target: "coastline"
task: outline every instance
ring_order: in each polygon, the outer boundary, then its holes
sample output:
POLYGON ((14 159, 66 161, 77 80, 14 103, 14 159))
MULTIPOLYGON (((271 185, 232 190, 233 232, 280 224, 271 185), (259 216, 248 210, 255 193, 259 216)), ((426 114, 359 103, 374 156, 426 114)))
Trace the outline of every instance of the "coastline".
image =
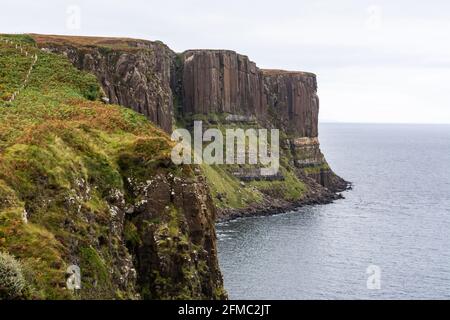
POLYGON ((216 223, 220 223, 243 218, 263 216, 268 216, 280 214, 297 209, 298 208, 309 205, 324 205, 332 203, 335 201, 345 199, 343 192, 352 190, 353 184, 342 179, 341 185, 332 191, 331 190, 322 188, 318 190, 313 190, 307 193, 304 198, 293 201, 289 201, 277 199, 266 199, 261 203, 256 204, 243 208, 236 209, 224 208, 217 208, 217 212, 216 223))

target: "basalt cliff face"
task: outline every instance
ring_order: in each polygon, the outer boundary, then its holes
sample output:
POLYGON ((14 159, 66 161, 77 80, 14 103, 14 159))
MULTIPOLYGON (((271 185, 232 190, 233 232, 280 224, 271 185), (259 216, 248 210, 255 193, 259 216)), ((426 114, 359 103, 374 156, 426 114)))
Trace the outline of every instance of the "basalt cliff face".
POLYGON ((284 167, 287 171, 280 176, 286 185, 291 177, 299 182, 291 197, 280 196, 290 186, 284 185, 281 191, 273 193, 270 186, 250 186, 239 183, 243 188, 242 193, 249 195, 242 201, 233 201, 230 194, 237 183, 230 181, 227 188, 214 188, 215 175, 239 176, 246 181, 260 179, 252 175, 243 173, 243 169, 216 169, 213 175, 207 175, 212 172, 205 169, 205 175, 212 185, 214 199, 222 215, 240 213, 248 211, 256 212, 274 209, 273 203, 277 203, 276 207, 286 208, 293 204, 327 202, 335 198, 334 192, 343 191, 348 184, 333 173, 320 150, 318 135, 318 121, 319 105, 316 76, 312 73, 277 70, 262 70, 246 56, 227 50, 190 50, 180 54, 174 52, 160 42, 126 39, 64 37, 55 36, 34 36, 40 49, 66 55, 72 63, 80 69, 91 72, 97 76, 109 101, 123 105, 145 115, 168 133, 180 122, 189 127, 193 119, 201 119, 211 126, 233 127, 240 124, 247 127, 255 124, 259 127, 280 129, 284 167))
POLYGON ((291 72, 279 70, 263 70, 264 80, 264 91, 267 104, 272 115, 272 119, 279 127, 284 129, 287 133, 295 137, 318 138, 318 126, 319 100, 317 94, 317 80, 314 74, 302 72, 291 72))
POLYGON ((225 113, 255 117, 263 123, 269 121, 285 132, 300 137, 318 137, 318 131, 317 126, 318 122, 319 102, 317 94, 317 83, 315 74, 300 72, 290 72, 279 70, 261 70, 247 57, 231 51, 217 50, 194 50, 183 53, 183 112, 196 114, 225 113))
POLYGON ((248 58, 231 51, 217 50, 195 50, 186 52, 182 55, 183 67, 182 65, 183 83, 183 113, 203 114, 214 113, 225 113, 251 116, 267 114, 267 107, 263 89, 264 85, 262 72, 257 68, 255 63, 251 62, 248 58))

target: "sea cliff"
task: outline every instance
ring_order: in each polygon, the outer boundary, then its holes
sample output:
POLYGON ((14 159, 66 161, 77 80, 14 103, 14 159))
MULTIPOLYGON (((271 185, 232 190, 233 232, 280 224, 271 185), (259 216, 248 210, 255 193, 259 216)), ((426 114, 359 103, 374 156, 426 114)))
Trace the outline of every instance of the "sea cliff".
POLYGON ((0 252, 0 273, 18 276, 11 282, 21 285, 0 290, 0 298, 31 299, 223 299, 227 297, 218 263, 216 243, 215 224, 218 220, 284 211, 303 204, 326 203, 338 198, 338 193, 349 185, 333 173, 320 149, 318 134, 319 103, 316 76, 311 73, 261 69, 246 56, 227 50, 191 50, 178 54, 161 42, 131 39, 32 35, 0 35, 0 252), (261 176, 259 166, 237 165, 193 165, 177 166, 171 162, 170 152, 174 144, 168 135, 176 128, 192 128, 194 120, 202 120, 205 129, 254 128, 279 129, 281 142, 280 171, 274 176, 261 176), (81 288, 68 291, 67 283, 74 266, 82 269, 81 288))
POLYGON ((282 173, 278 181, 258 182, 260 177, 254 175, 252 169, 231 167, 224 168, 210 167, 202 169, 209 183, 221 219, 285 210, 302 204, 313 203, 327 203, 337 198, 336 192, 344 190, 349 186, 346 182, 333 173, 321 151, 318 136, 319 99, 317 93, 317 77, 314 73, 277 70, 263 70, 246 56, 229 50, 189 50, 182 53, 175 53, 162 43, 143 40, 106 38, 48 36, 35 35, 34 39, 42 50, 63 54, 78 68, 96 74, 109 101, 129 107, 140 113, 169 133, 176 127, 192 127, 193 120, 203 120, 207 127, 214 127, 223 129, 236 127, 277 128, 282 132, 282 173), (222 183, 216 183, 219 176, 222 183))

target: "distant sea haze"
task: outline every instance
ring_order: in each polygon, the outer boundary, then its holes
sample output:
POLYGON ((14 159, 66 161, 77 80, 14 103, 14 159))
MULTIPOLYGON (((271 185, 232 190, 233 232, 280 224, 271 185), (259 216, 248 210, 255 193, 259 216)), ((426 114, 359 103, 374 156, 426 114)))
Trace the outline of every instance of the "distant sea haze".
POLYGON ((322 124, 319 131, 322 149, 334 171, 354 185, 353 190, 345 192, 345 199, 329 205, 303 207, 293 212, 266 217, 251 218, 219 224, 218 228, 220 261, 225 280, 225 284, 231 299, 450 299, 450 125, 322 124))

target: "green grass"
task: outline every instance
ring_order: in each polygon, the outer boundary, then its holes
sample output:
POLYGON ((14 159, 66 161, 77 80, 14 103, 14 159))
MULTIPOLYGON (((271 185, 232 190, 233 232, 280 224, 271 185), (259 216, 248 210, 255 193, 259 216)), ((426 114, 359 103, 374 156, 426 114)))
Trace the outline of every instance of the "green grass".
POLYGON ((95 248, 90 246, 88 247, 82 247, 79 249, 80 265, 80 269, 82 270, 83 288, 84 298, 97 299, 108 298, 113 290, 113 281, 112 276, 109 270, 108 264, 95 248))
POLYGON ((327 163, 323 163, 323 164, 317 166, 313 166, 304 168, 304 172, 308 174, 317 174, 323 171, 327 171, 331 169, 327 163))
MULTIPOLYGON (((293 155, 290 150, 280 149, 280 171, 284 179, 272 181, 252 181, 243 183, 237 178, 232 173, 238 169, 260 169, 260 165, 252 165, 248 164, 238 165, 209 165, 205 164, 201 166, 203 173, 207 180, 210 187, 214 202, 217 207, 227 209, 244 209, 249 206, 253 205, 257 205, 263 202, 264 198, 270 197, 288 201, 293 201, 300 200, 306 193, 308 189, 306 184, 297 176, 296 170, 292 165, 293 155)), ((199 119, 204 121, 204 128, 215 128, 221 131, 226 142, 226 129, 253 129, 257 130, 263 127, 259 124, 241 123, 227 123, 225 120, 226 114, 218 115, 214 115, 200 115, 192 116, 193 119, 199 119), (211 117, 214 118, 211 124, 211 117)), ((245 142, 247 160, 249 149, 249 139, 246 137, 245 142)), ((280 142, 287 138, 282 132, 280 138, 280 142)), ((224 157, 226 153, 226 149, 224 147, 224 157)))
POLYGON ((223 166, 213 166, 204 164, 202 167, 202 171, 208 182, 216 206, 220 208, 226 208, 241 209, 246 207, 251 204, 262 202, 262 193, 258 190, 251 187, 243 186, 239 180, 235 177, 223 166))
POLYGON ((253 181, 248 184, 264 193, 273 196, 277 198, 289 201, 295 201, 301 199, 307 190, 307 186, 296 176, 294 172, 283 168, 282 167, 281 171, 284 177, 285 181, 253 181))

